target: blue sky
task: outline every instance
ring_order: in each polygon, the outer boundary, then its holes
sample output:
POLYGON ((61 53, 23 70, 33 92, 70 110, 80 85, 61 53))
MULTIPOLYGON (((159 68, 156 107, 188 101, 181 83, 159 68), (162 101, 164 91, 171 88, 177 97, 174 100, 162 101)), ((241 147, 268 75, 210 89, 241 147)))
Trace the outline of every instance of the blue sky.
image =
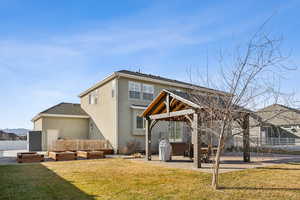
MULTIPOLYGON (((0 103, 0 128, 15 128, 19 127, 32 128, 31 118, 40 111, 61 102, 79 102, 78 94, 114 71, 122 69, 137 70, 185 81, 189 80, 186 72, 188 68, 205 72, 206 58, 208 57, 209 73, 213 74, 217 69, 218 52, 222 49, 229 51, 237 45, 242 44, 269 16, 276 13, 272 19, 267 25, 266 29, 276 35, 283 36, 284 40, 283 50, 291 54, 290 61, 297 66, 300 61, 300 19, 300 1, 293 0, 237 1, 192 1, 186 0, 178 1, 174 0, 166 1, 145 0, 119 1, 105 1, 91 0, 87 1, 61 0, 42 1, 34 0, 3 0, 0 4, 0 87, 1 94, 0 103)), ((282 82, 282 91, 300 93, 299 84, 300 70, 288 74, 282 82)))

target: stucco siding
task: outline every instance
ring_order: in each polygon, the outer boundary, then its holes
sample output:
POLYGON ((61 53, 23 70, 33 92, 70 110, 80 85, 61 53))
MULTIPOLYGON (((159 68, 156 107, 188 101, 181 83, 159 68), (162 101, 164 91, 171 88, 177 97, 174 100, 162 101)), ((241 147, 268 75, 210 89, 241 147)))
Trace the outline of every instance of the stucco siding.
MULTIPOLYGON (((166 85, 158 84, 150 82, 131 79, 121 77, 118 81, 118 91, 119 91, 118 95, 119 99, 118 104, 118 138, 119 144, 118 146, 120 150, 124 149, 128 142, 137 141, 140 145, 141 150, 145 150, 145 130, 137 130, 136 128, 135 119, 137 115, 141 114, 144 110, 131 108, 132 105, 139 105, 148 106, 151 101, 131 99, 129 97, 128 86, 130 81, 153 85, 154 87, 154 98, 164 89, 180 89, 181 91, 185 91, 185 89, 172 87, 166 85)), ((158 122, 152 131, 152 148, 155 152, 158 146, 159 137, 168 133, 168 122, 158 122)))
POLYGON ((37 131, 42 131, 42 120, 43 122, 42 118, 37 119, 39 120, 34 121, 34 130, 37 131))
POLYGON ((89 119, 71 118, 50 117, 43 117, 42 120, 43 127, 42 128, 42 149, 44 150, 48 150, 48 144, 47 137, 48 139, 48 134, 51 134, 50 130, 54 130, 57 131, 58 135, 58 139, 87 139, 88 135, 89 119))
POLYGON ((84 111, 90 116, 91 120, 89 126, 89 135, 90 139, 107 139, 115 149, 117 148, 116 127, 116 92, 114 92, 114 96, 112 90, 115 89, 113 83, 114 79, 101 86, 91 91, 92 92, 97 89, 98 91, 98 99, 97 104, 89 104, 89 93, 82 97, 81 98, 81 106, 84 111))
POLYGON ((50 117, 48 118, 44 118, 43 127, 44 125, 44 130, 52 129, 56 129, 59 130, 59 138, 64 139, 87 139, 88 135, 88 125, 89 119, 66 118, 64 118, 54 117, 50 117))

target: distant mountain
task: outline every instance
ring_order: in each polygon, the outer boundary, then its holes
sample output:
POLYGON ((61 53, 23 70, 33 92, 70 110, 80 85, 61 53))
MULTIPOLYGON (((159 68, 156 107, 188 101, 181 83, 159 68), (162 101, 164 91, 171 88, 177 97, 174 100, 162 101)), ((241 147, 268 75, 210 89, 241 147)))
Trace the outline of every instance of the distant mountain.
POLYGON ((29 129, 19 128, 15 129, 2 129, 3 132, 9 133, 13 133, 19 136, 23 135, 27 135, 28 131, 31 131, 29 129))
POLYGON ((0 130, 0 140, 20 140, 20 137, 17 135, 13 133, 7 133, 3 131, 0 130))

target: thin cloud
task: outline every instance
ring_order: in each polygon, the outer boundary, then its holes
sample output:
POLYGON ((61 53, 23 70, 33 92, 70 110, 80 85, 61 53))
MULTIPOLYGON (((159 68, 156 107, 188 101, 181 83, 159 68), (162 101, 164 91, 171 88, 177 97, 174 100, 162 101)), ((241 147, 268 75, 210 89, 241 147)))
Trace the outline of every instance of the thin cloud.
POLYGON ((4 116, 10 116, 0 120, 0 127, 9 127, 22 126, 31 127, 30 118, 43 109, 61 101, 78 101, 77 95, 82 91, 101 79, 106 75, 122 67, 142 66, 146 73, 153 73, 170 76, 182 80, 187 76, 164 69, 169 66, 181 72, 186 72, 183 63, 187 65, 192 64, 189 56, 190 52, 181 52, 178 58, 178 49, 192 47, 188 50, 199 50, 199 46, 203 47, 229 38, 242 36, 260 24, 270 13, 260 13, 244 16, 243 20, 231 20, 237 17, 234 12, 230 13, 230 5, 218 4, 189 13, 181 14, 175 13, 165 13, 169 5, 165 4, 161 7, 157 6, 142 10, 137 14, 121 19, 94 22, 94 26, 87 27, 82 26, 71 33, 63 32, 40 39, 10 38, 9 40, 0 38, 0 72, 2 77, 0 81, 0 90, 5 92, 5 97, 0 100, 0 110, 5 111, 8 107, 13 108, 4 116), (193 49, 194 45, 198 47, 193 49))

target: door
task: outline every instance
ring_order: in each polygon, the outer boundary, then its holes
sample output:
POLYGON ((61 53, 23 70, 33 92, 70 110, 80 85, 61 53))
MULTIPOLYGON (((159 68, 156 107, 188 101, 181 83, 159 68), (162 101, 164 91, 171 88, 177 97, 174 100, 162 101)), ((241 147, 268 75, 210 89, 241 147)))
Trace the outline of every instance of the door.
POLYGON ((54 145, 54 143, 58 138, 59 134, 59 130, 55 129, 48 129, 47 132, 47 147, 48 151, 53 149, 54 145))

